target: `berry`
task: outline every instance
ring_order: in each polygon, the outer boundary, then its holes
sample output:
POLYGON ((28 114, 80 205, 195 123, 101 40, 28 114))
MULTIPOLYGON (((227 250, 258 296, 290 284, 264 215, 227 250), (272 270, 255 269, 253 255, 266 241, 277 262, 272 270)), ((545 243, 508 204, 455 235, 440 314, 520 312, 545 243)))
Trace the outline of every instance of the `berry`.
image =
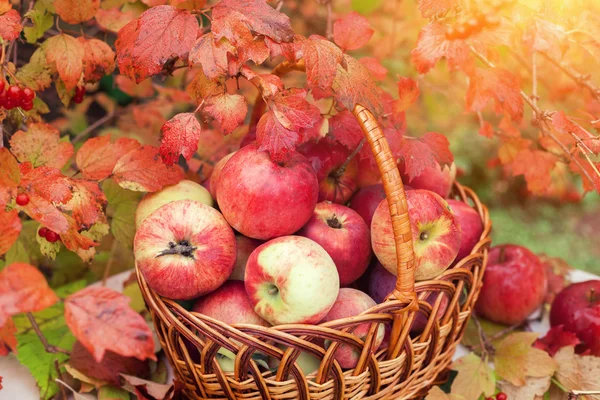
POLYGON ((83 102, 83 96, 81 96, 75 95, 73 98, 74 103, 79 104, 83 102))
POLYGON ((75 96, 78 96, 82 98, 86 94, 86 90, 84 86, 76 86, 75 91, 75 96))
POLYGON ((21 104, 21 108, 25 111, 29 111, 33 109, 33 101, 27 101, 22 103, 21 104))
POLYGON ((505 393, 501 392, 500 392, 496 394, 496 400, 507 400, 507 395, 505 393))
POLYGON ((452 27, 448 27, 445 33, 445 36, 447 40, 452 40, 456 39, 456 30, 452 27))
POLYGON ((48 242, 53 243, 58 242, 56 241, 60 240, 60 236, 55 232, 50 230, 48 230, 45 237, 48 242))
POLYGON ((30 200, 28 195, 24 193, 20 193, 22 194, 18 194, 16 198, 16 203, 20 206, 24 206, 28 204, 30 200))
POLYGON ((5 109, 7 101, 6 92, 0 92, 0 107, 4 107, 5 109))
POLYGON ((456 32, 456 38, 461 39, 465 39, 469 37, 470 33, 466 26, 464 24, 460 24, 455 28, 456 32))
POLYGON ((5 86, 6 85, 4 80, 1 80, 0 78, 0 93, 3 92, 4 92, 5 86))
POLYGON ((479 30, 481 27, 480 21, 476 17, 472 17, 467 20, 466 25, 470 28, 474 30, 479 30))
POLYGON ((35 91, 34 91, 30 88, 27 87, 22 90, 21 98, 23 102, 23 103, 33 101, 36 95, 35 96, 35 91))
POLYGON ((12 100, 14 104, 18 104, 20 101, 21 94, 21 90, 18 86, 14 85, 12 85, 8 88, 7 93, 7 95, 8 99, 12 100))
POLYGON ((45 238, 47 234, 50 231, 45 227, 41 227, 38 231, 39 236, 45 238))
POLYGON ((4 103, 4 108, 8 110, 15 108, 15 104, 13 100, 7 97, 4 103))

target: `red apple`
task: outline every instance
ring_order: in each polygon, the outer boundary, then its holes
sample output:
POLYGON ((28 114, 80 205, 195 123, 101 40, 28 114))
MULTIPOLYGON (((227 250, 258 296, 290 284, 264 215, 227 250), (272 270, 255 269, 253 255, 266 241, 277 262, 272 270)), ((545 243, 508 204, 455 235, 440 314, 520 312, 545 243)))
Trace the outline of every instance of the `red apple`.
MULTIPOLYGON (((322 321, 324 322, 356 316, 375 306, 376 302, 366 294, 358 290, 349 288, 342 288, 333 306, 322 321)), ((342 344, 335 351, 334 357, 342 368, 348 369, 355 367, 360 357, 360 352, 352 346, 342 344)), ((362 323, 350 333, 364 341, 370 328, 370 323, 362 323)), ((384 324, 379 324, 376 334, 374 349, 377 349, 381 344, 383 340, 385 332, 384 324)), ((326 340, 326 347, 330 346, 331 342, 326 340)))
POLYGON ((396 285, 397 277, 382 266, 378 260, 375 260, 373 268, 369 276, 367 293, 378 303, 382 303, 388 295, 392 292, 396 285))
POLYGON ((564 329, 570 332, 575 333, 582 342, 584 347, 590 350, 591 355, 600 356, 600 280, 591 280, 584 282, 576 283, 567 287, 557 294, 551 306, 550 319, 551 326, 564 325, 564 329))
MULTIPOLYGON (((415 256, 415 279, 420 281, 436 277, 450 266, 458 254, 461 238, 460 228, 455 217, 446 201, 435 193, 425 190, 410 190, 406 192, 415 256)), ((383 200, 376 210, 372 220, 371 231, 372 245, 376 256, 383 266, 393 274, 397 274, 397 262, 396 251, 390 214, 387 200, 383 200)))
POLYGON ((547 281, 545 268, 536 255, 522 246, 508 244, 494 247, 489 251, 488 262, 483 279, 483 283, 475 309, 479 315, 493 322, 508 325, 514 325, 522 322, 537 309, 542 305, 546 294, 547 281))
MULTIPOLYGON (((447 294, 442 294, 442 292, 435 292, 429 294, 424 300, 433 308, 439 296, 441 295, 443 296, 440 303, 436 317, 437 320, 440 321, 445 313, 448 307, 449 302, 449 298, 447 294)), ((422 333, 426 326, 428 319, 423 312, 419 312, 415 317, 411 327, 411 334, 418 334, 422 333)))
POLYGON ((357 187, 361 188, 373 185, 381 182, 381 175, 377 165, 374 161, 369 158, 361 158, 358 162, 357 187))
POLYGON ((344 168, 344 165, 350 153, 348 149, 339 143, 326 140, 321 140, 318 142, 310 142, 302 146, 298 151, 307 157, 316 172, 319 183, 319 202, 326 201, 342 204, 346 203, 356 189, 357 161, 354 157, 344 168))
POLYGON ((274 239, 263 244, 254 250, 248 259, 245 276, 245 287, 256 312, 271 324, 318 323, 328 312, 337 298, 339 287, 339 277, 334 262, 324 249, 314 241, 300 236, 286 236, 274 239))
POLYGON ((474 209, 467 204, 461 201, 449 199, 447 201, 456 217, 461 228, 461 242, 459 251, 456 260, 457 262, 469 255, 474 247, 480 240, 483 229, 483 224, 481 218, 475 209, 474 209))
POLYGON ((362 217, 369 227, 371 226, 371 222, 376 209, 386 196, 384 189, 383 184, 375 184, 359 189, 350 200, 349 206, 354 210, 362 217))
POLYGON ((136 262, 148 285, 160 295, 171 299, 184 300, 195 298, 213 291, 226 281, 234 268, 236 256, 236 245, 234 232, 219 212, 211 207, 193 200, 179 200, 164 205, 148 216, 141 224, 134 237, 134 253, 136 262))
POLYGON ((246 292, 243 281, 228 281, 216 290, 198 299, 194 305, 193 311, 200 313, 223 322, 230 325, 237 324, 251 324, 265 326, 270 325, 255 312, 246 292))
POLYGON ((216 192, 219 178, 223 168, 235 152, 233 152, 228 154, 218 161, 215 165, 209 179, 209 190, 214 199, 216 197, 216 192))
POLYGON ((316 205, 315 210, 311 218, 297 234, 313 240, 324 248, 334 261, 339 274, 340 285, 345 286, 357 280, 367 269, 371 255, 371 251, 369 230, 363 219, 353 210, 342 205, 328 202, 321 202, 316 205))
POLYGON ((449 195, 456 176, 456 166, 453 162, 450 166, 444 166, 443 168, 438 164, 435 166, 429 166, 424 168, 421 174, 410 180, 404 169, 404 163, 400 162, 398 167, 401 175, 402 181, 414 189, 423 189, 432 191, 445 198, 449 195))
POLYGON ((229 278, 229 280, 234 280, 243 281, 245 273, 246 265, 248 259, 250 255, 257 247, 263 243, 263 242, 255 239, 249 238, 240 234, 236 235, 237 252, 236 263, 232 273, 229 278))
POLYGON ((229 160, 221 172, 217 194, 217 201, 224 217, 234 229, 248 237, 265 240, 294 233, 302 227, 311 217, 318 198, 318 183, 316 175, 311 165, 305 157, 294 151, 285 162, 273 162, 267 152, 259 151, 255 144, 250 144, 237 151, 229 160))

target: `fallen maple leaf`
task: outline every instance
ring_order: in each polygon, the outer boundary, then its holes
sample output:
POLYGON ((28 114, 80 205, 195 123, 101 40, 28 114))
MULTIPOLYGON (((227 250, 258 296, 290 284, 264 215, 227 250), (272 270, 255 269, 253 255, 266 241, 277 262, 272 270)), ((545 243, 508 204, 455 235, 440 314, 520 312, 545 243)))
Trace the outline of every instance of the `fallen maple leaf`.
POLYGON ((7 322, 10 316, 26 312, 33 312, 42 310, 56 303, 59 299, 49 286, 46 280, 40 271, 31 265, 24 263, 12 263, 0 272, 0 327, 4 326, 7 322))
POLYGON ((565 331, 563 325, 559 325, 551 328, 544 337, 536 339, 533 347, 546 351, 550 356, 554 356, 561 348, 568 346, 575 346, 581 343, 575 334, 571 332, 565 331))
POLYGON ((445 136, 434 132, 429 132, 418 138, 412 138, 405 137, 397 154, 400 161, 404 163, 404 170, 409 178, 408 184, 413 179, 421 174, 426 167, 433 167, 437 164, 442 165, 453 163, 453 156, 449 149, 449 141, 445 136))
POLYGON ((499 389, 506 394, 508 399, 529 400, 540 400, 544 398, 544 395, 550 387, 551 383, 551 376, 547 376, 538 378, 528 377, 523 386, 516 386, 509 382, 503 381, 498 382, 499 389))
POLYGON ((151 8, 141 14, 139 18, 130 22, 119 31, 117 40, 115 44, 119 69, 121 73, 125 74, 138 83, 150 76, 160 73, 167 62, 177 57, 186 60, 189 52, 194 44, 199 27, 197 19, 187 11, 166 5, 151 8))
POLYGON ((370 40, 374 32, 369 26, 370 25, 368 19, 354 11, 341 18, 336 20, 333 25, 333 38, 335 42, 343 51, 354 50, 361 48, 370 40))
POLYGON ((83 69, 84 48, 80 41, 69 35, 63 33, 47 39, 45 49, 46 59, 49 64, 55 64, 59 75, 65 86, 66 90, 72 90, 79 82, 83 69))
POLYGON ((168 165, 172 165, 178 160, 180 153, 188 161, 197 150, 201 131, 201 126, 194 113, 181 113, 176 115, 164 124, 161 130, 161 139, 160 154, 164 163, 168 165))
POLYGON ((154 352, 154 342, 151 331, 143 317, 128 306, 130 299, 122 294, 105 287, 88 287, 69 296, 65 301, 65 321, 75 337, 92 353, 96 361, 100 362, 107 350, 126 357, 130 356, 143 360, 148 358, 156 360, 154 352))
POLYGON ((337 66, 337 73, 332 85, 336 101, 351 111, 353 110, 355 105, 359 104, 366 108, 375 115, 379 115, 382 111, 382 107, 380 91, 375 84, 368 69, 355 59, 348 55, 344 55, 344 59, 347 66, 346 70, 340 65, 337 66))
POLYGON ((0 207, 0 256, 4 255, 12 246, 16 241, 20 233, 22 226, 18 210, 14 209, 10 211, 5 211, 4 207, 0 207))
POLYGON ((524 386, 527 377, 536 377, 540 378, 550 376, 557 370, 557 364, 545 351, 532 347, 538 335, 539 334, 532 332, 518 332, 508 336, 500 342, 496 349, 494 360, 497 375, 503 379, 517 386, 524 386))
POLYGON ((66 22, 70 24, 79 24, 94 17, 100 6, 100 0, 55 0, 53 4, 57 14, 66 22))
POLYGON ((113 179, 122 187, 129 190, 138 191, 154 192, 160 190, 163 186, 175 184, 183 178, 183 172, 178 165, 167 166, 162 162, 158 148, 151 146, 141 146, 132 150, 121 157, 116 164, 113 170, 112 175, 113 179))
POLYGON ((11 8, 9 11, 1 15, 0 16, 0 38, 6 41, 11 41, 19 37, 20 33, 23 28, 21 24, 21 18, 19 12, 11 8))
POLYGON ((99 81, 104 76, 112 73, 115 68, 115 54, 111 47, 103 41, 96 39, 87 39, 82 36, 77 39, 82 43, 84 50, 83 66, 84 70, 84 78, 86 82, 94 83, 99 81))
POLYGON ((483 111, 490 100, 494 101, 496 114, 505 113, 510 116, 512 120, 518 123, 522 120, 524 109, 524 102, 520 95, 520 85, 518 80, 514 74, 502 68, 487 68, 489 69, 476 68, 470 77, 469 86, 466 96, 466 104, 467 110, 474 112, 483 111))
POLYGON ((437 22, 432 22, 425 26, 420 32, 418 38, 416 47, 411 54, 411 59, 417 70, 421 74, 426 73, 435 66, 438 61, 443 58, 447 59, 449 68, 452 70, 461 68, 466 69, 473 62, 471 58, 468 45, 463 40, 453 40, 451 41, 446 39, 446 28, 437 22))
POLYGON ((387 77, 388 69, 383 66, 377 58, 373 57, 363 57, 358 61, 368 69, 374 79, 378 81, 383 81, 387 77))
POLYGON ((469 354, 453 362, 450 368, 458 372, 458 374, 452 383, 451 389, 451 393, 463 396, 465 400, 477 400, 481 395, 488 396, 492 395, 495 390, 495 378, 494 373, 490 366, 483 360, 473 353, 469 354))
POLYGON ((420 91, 417 82, 413 79, 404 77, 400 77, 397 84, 398 90, 398 94, 399 98, 393 102, 392 107, 394 113, 400 113, 406 111, 410 105, 414 103, 417 99, 419 95, 420 91))
MULTIPOLYGON (((558 367, 555 377, 566 390, 600 391, 600 380, 597 379, 600 375, 600 357, 575 355, 574 351, 574 347, 570 346, 561 348, 555 355, 554 359, 558 367)), ((586 395, 585 398, 589 400, 600 400, 600 395, 586 395)))
POLYGON ((226 135, 230 133, 243 123, 246 117, 248 109, 247 103, 245 97, 239 94, 224 93, 213 96, 207 98, 204 106, 203 111, 207 115, 218 122, 221 128, 222 133, 226 135))
POLYGON ((21 162, 30 161, 33 167, 46 166, 61 169, 71 157, 74 151, 71 143, 67 141, 60 141, 60 132, 52 126, 44 123, 30 123, 27 127, 27 131, 20 130, 14 133, 10 140, 11 150, 15 157, 21 162))
POLYGON ((106 135, 88 139, 81 147, 78 151, 76 157, 76 162, 83 176, 87 179, 99 181, 110 176, 118 160, 124 155, 136 148, 141 146, 137 140, 126 138, 120 138, 111 144, 111 135, 106 135))
POLYGON ((323 90, 331 86, 335 78, 338 66, 345 62, 342 51, 333 43, 318 35, 312 35, 307 40, 302 41, 302 54, 304 58, 307 80, 310 86, 317 87, 323 90))

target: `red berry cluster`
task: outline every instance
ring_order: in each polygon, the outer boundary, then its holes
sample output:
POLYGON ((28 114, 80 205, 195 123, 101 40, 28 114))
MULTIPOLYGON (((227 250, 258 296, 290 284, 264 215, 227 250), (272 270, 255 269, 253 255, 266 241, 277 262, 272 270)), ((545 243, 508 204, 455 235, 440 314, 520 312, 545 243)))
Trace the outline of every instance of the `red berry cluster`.
POLYGON ((23 88, 17 85, 11 85, 7 87, 5 81, 0 79, 0 106, 8 110, 18 107, 22 108, 25 111, 30 111, 33 107, 33 100, 35 97, 35 93, 32 89, 27 87, 23 88))
POLYGON ((77 86, 75 89, 75 94, 73 98, 74 103, 79 104, 82 102, 84 97, 86 93, 86 90, 84 86, 77 86))
POLYGON ((59 234, 45 227, 41 227, 38 232, 39 236, 45 238, 48 242, 53 243, 54 243, 60 240, 60 238, 59 234))
POLYGON ((502 392, 500 392, 496 394, 495 397, 491 396, 486 398, 485 400, 507 400, 508 398, 506 394, 502 392))
POLYGON ((492 28, 496 27, 500 24, 500 20, 497 16, 490 14, 478 14, 462 22, 459 22, 454 25, 447 28, 445 35, 447 40, 466 39, 472 35, 480 32, 485 28, 492 28))

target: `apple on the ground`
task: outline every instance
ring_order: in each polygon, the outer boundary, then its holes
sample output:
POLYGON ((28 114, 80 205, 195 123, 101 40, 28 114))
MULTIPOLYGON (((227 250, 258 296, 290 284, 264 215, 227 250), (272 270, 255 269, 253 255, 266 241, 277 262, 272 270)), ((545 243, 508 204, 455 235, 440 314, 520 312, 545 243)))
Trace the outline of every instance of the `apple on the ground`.
POLYGON ((284 236, 269 241, 256 248, 249 257, 246 267, 245 280, 246 290, 257 314, 272 324, 317 323, 326 315, 336 300, 339 290, 339 276, 334 262, 326 251, 314 241, 300 236, 284 236))
POLYGON ((479 241, 483 230, 483 224, 481 218, 475 209, 474 209, 467 204, 461 201, 451 199, 447 200, 461 228, 461 240, 459 252, 456 258, 456 262, 461 260, 471 253, 471 251, 479 241))
POLYGON ((423 189, 432 191, 445 198, 447 198, 451 190, 456 177, 456 166, 453 162, 450 166, 446 165, 442 167, 438 163, 434 166, 426 166, 419 175, 410 179, 405 172, 404 163, 402 162, 398 165, 401 176, 403 182, 414 189, 423 189))
POLYGON ((357 160, 354 158, 347 162, 350 152, 347 148, 338 143, 323 139, 318 142, 310 142, 303 145, 298 151, 305 156, 306 156, 316 172, 319 183, 319 202, 326 201, 342 204, 346 203, 355 191, 357 187, 357 160))
MULTIPOLYGON (((460 227, 447 202, 436 193, 426 190, 415 190, 406 191, 406 195, 415 256, 415 279, 420 281, 433 278, 439 275, 450 266, 458 254, 461 238, 460 227)), ((378 259, 385 268, 393 274, 397 275, 397 258, 390 213, 387 200, 383 200, 379 205, 374 214, 371 227, 371 235, 373 250, 378 259)))
POLYGON ((518 245, 507 244, 494 247, 489 251, 488 262, 483 279, 483 284, 475 308, 477 314, 490 321, 506 325, 513 325, 523 322, 537 309, 542 305, 546 294, 547 281, 545 268, 536 255, 526 248, 518 245))
MULTIPOLYGON (((322 321, 325 322, 342 319, 355 316, 373 307, 377 304, 373 299, 363 292, 355 289, 347 288, 342 288, 333 306, 322 321)), ((360 351, 350 345, 342 344, 335 351, 334 357, 341 367, 347 369, 355 367, 360 357, 360 351)), ((363 323, 356 327, 351 333, 353 335, 364 341, 369 331, 371 323, 363 323)), ((385 332, 384 324, 380 323, 376 329, 376 335, 373 348, 378 349, 383 340, 385 332)), ((332 344, 327 339, 325 343, 327 348, 332 344)))
POLYGON ((249 238, 240 234, 236 235, 237 252, 236 263, 232 272, 228 279, 233 280, 243 281, 245 273, 246 265, 248 259, 250 255, 257 247, 263 243, 263 242, 255 239, 249 238))
POLYGON ((188 180, 183 180, 174 185, 170 185, 165 187, 158 192, 146 194, 140 202, 136 210, 135 217, 136 227, 139 227, 143 220, 160 207, 170 202, 180 200, 188 199, 198 201, 209 206, 213 206, 213 199, 207 189, 195 182, 188 180))
POLYGON ((233 152, 228 154, 219 160, 215 165, 211 174, 209 178, 209 183, 208 183, 210 194, 211 192, 212 197, 216 199, 216 192, 221 172, 225 165, 233 155, 236 152, 233 152))
POLYGON ((181 200, 168 203, 150 214, 139 226, 134 239, 134 253, 136 262, 148 285, 160 295, 171 299, 186 300, 201 296, 213 291, 223 284, 231 274, 236 261, 236 244, 234 232, 219 212, 212 207, 193 200, 181 200))
POLYGON ((371 251, 369 230, 363 219, 353 210, 345 206, 325 201, 317 204, 312 217, 297 234, 311 239, 323 247, 335 262, 339 275, 340 285, 345 286, 357 280, 367 269, 371 255, 371 251))
POLYGON ((600 357, 600 280, 591 280, 573 284, 567 287, 557 294, 551 306, 550 319, 550 323, 552 327, 560 325, 564 325, 565 330, 576 334, 578 338, 582 341, 582 346, 585 350, 589 350, 591 355, 600 357))
POLYGON ((318 198, 318 181, 313 168, 306 158, 297 152, 292 152, 286 161, 278 162, 272 161, 267 152, 259 151, 255 144, 250 144, 237 151, 224 166, 219 177, 217 196, 217 201, 224 217, 234 229, 248 237, 265 240, 294 233, 302 227, 311 217, 318 198))

